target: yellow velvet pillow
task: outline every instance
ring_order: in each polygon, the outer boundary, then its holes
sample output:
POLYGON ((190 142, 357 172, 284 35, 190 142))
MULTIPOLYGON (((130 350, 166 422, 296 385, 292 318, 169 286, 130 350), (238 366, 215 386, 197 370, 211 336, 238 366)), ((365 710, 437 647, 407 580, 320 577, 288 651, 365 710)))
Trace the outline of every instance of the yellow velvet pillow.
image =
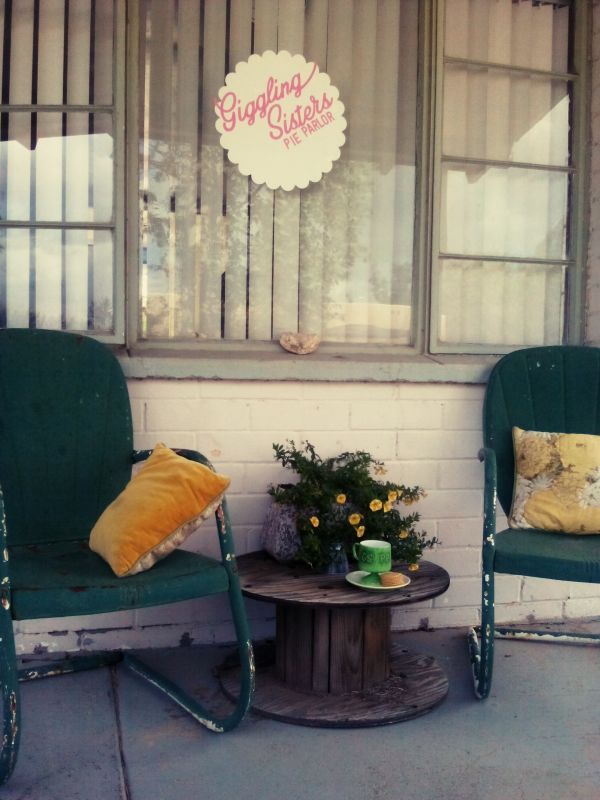
POLYGON ((229 478, 215 473, 208 467, 180 456, 163 444, 157 444, 153 452, 140 470, 131 480, 123 491, 105 510, 96 523, 90 535, 90 548, 104 558, 118 577, 129 576, 148 569, 175 549, 217 508, 230 482, 229 478))
POLYGON ((513 427, 513 438, 515 461, 515 480, 512 506, 509 518, 509 525, 514 528, 535 528, 549 531, 587 534, 600 532, 600 436, 529 431, 513 427))

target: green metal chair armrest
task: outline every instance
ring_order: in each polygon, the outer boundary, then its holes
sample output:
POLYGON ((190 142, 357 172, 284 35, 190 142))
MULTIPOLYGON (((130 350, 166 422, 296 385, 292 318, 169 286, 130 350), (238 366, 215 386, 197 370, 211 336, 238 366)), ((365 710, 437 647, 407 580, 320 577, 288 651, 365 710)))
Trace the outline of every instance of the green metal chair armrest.
POLYGON ((496 453, 492 448, 484 447, 478 453, 479 460, 484 463, 484 509, 482 563, 482 599, 481 624, 469 629, 468 643, 475 693, 478 698, 482 699, 488 696, 490 690, 493 666, 494 610, 494 569, 497 493, 497 464, 496 453), (480 646, 478 636, 482 636, 480 646))
POLYGON ((139 463, 147 459, 151 454, 153 450, 147 449, 142 450, 134 450, 132 454, 132 463, 134 464, 139 463))
POLYGON ((8 542, 3 490, 0 484, 0 586, 10 585, 10 581, 8 565, 8 542))
MULTIPOLYGON (((189 698, 182 690, 159 675, 133 655, 125 654, 124 659, 127 666, 142 677, 160 687, 176 702, 201 723, 212 730, 222 732, 230 730, 240 722, 250 707, 255 685, 255 670, 253 650, 245 615, 234 546, 234 541, 231 523, 226 497, 224 496, 215 512, 222 562, 228 576, 230 602, 233 614, 233 620, 239 647, 241 670, 241 687, 235 711, 227 718, 219 720, 207 716, 204 708, 189 698)), ((204 465, 214 471, 213 465, 203 454, 195 450, 174 448, 174 452, 190 460, 204 465)), ((150 457, 152 450, 142 450, 133 452, 133 462, 137 463, 150 457)))
POLYGON ((4 709, 0 741, 3 745, 0 749, 0 783, 4 782, 2 777, 11 775, 16 762, 20 739, 21 717, 17 686, 18 676, 11 607, 12 603, 9 569, 9 556, 3 492, 0 486, 0 652, 0 701, 4 709))
MULTIPOLYGON (((223 564, 227 570, 229 579, 238 581, 233 534, 226 498, 224 496, 215 514, 223 564)), ((203 465, 215 471, 211 462, 199 451, 188 449, 174 448, 174 452, 187 459, 203 465)), ((132 459, 133 463, 139 463, 147 459, 151 454, 153 450, 133 450, 132 459)))
POLYGON ((484 547, 493 549, 495 542, 496 519, 497 497, 497 466, 495 450, 485 447, 480 449, 478 456, 480 461, 484 463, 484 503, 483 514, 484 518, 483 533, 484 547))
MULTIPOLYGON (((211 462, 201 453, 195 450, 179 448, 173 448, 174 452, 192 461, 205 465, 214 471, 214 468, 211 462)), ((147 459, 152 454, 152 450, 148 449, 142 450, 134 450, 132 456, 132 463, 138 463, 147 459)))

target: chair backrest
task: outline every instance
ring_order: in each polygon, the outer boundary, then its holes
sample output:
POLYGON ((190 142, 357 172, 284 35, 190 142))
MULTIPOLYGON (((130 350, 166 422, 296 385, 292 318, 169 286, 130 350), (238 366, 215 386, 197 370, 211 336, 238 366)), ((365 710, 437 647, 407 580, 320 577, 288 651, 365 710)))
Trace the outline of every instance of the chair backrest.
POLYGON ((0 484, 4 493, 9 545, 42 543, 86 538, 101 512, 125 486, 131 475, 132 426, 128 391, 119 364, 107 347, 85 336, 55 331, 9 329, 0 331, 0 484))
POLYGON ((564 346, 547 346, 518 350, 503 357, 494 367, 488 381, 483 410, 483 426, 484 444, 495 450, 497 458, 498 480, 497 484, 498 500, 507 515, 512 501, 514 475, 514 463, 512 437, 512 427, 517 426, 526 430, 571 433, 600 434, 600 349, 592 347, 564 346))

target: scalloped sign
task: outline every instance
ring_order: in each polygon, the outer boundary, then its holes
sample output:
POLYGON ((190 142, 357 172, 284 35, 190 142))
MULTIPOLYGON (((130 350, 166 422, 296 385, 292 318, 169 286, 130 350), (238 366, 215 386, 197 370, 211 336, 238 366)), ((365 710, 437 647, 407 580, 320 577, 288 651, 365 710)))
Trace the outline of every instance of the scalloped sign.
POLYGON ((345 141, 344 131, 346 124, 343 105, 336 87, 332 86, 328 75, 320 71, 315 62, 307 62, 302 55, 292 55, 286 51, 266 51, 262 55, 252 54, 247 61, 238 63, 234 72, 228 74, 215 102, 216 128, 221 135, 220 142, 232 163, 237 164, 242 175, 249 175, 256 184, 266 183, 269 188, 289 190, 306 187, 311 182, 318 182, 340 156, 340 149, 345 141))

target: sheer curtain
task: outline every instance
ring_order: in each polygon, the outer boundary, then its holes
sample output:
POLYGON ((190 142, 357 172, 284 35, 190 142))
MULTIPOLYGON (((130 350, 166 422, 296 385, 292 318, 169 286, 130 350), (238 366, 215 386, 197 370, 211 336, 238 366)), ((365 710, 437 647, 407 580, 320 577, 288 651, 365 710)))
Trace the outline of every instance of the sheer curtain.
POLYGON ((147 0, 141 4, 141 63, 143 91, 140 138, 141 260, 140 298, 142 309, 140 334, 146 338, 270 340, 289 330, 319 333, 324 341, 407 343, 411 341, 418 18, 418 0, 231 0, 229 14, 226 3, 147 0), (329 74, 346 108, 347 141, 332 171, 307 189, 285 192, 254 184, 227 161, 216 134, 213 101, 227 74, 238 62, 269 49, 301 53, 329 74))
POLYGON ((507 346, 562 342, 563 332, 569 178, 569 122, 571 86, 568 76, 569 9, 565 3, 537 4, 527 0, 446 0, 442 180, 440 222, 440 257, 437 284, 439 316, 438 335, 439 343, 465 345, 472 343, 507 346))

